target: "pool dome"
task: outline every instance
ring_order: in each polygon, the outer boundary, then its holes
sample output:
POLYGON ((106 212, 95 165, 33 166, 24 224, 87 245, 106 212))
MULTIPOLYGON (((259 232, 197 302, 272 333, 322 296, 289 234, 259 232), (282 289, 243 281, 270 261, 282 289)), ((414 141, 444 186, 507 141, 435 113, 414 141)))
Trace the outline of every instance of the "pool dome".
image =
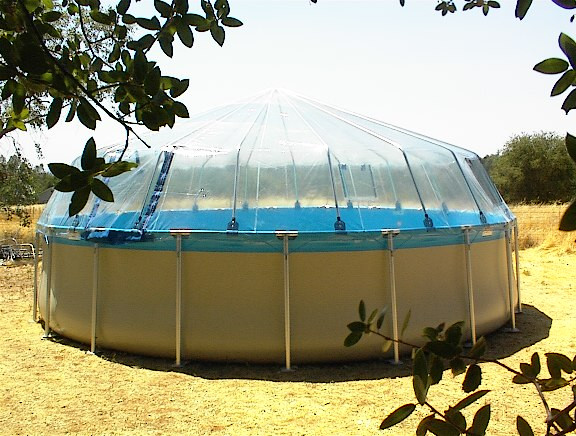
MULTIPOLYGON (((290 93, 274 90, 243 101, 211 110, 145 138, 149 148, 133 140, 123 158, 139 163, 136 169, 105 181, 116 195, 110 204, 93 197, 77 216, 66 216, 71 193, 54 193, 38 223, 46 255, 39 292, 40 312, 49 330, 91 345, 139 353, 190 359, 290 362, 357 360, 381 355, 376 339, 348 349, 341 346, 348 322, 354 320, 358 301, 391 308, 390 335, 397 333, 397 320, 410 310, 413 318, 406 334, 418 342, 421 328, 435 322, 467 320, 469 338, 495 329, 513 317, 518 301, 511 254, 515 220, 474 152, 290 93)), ((124 143, 99 150, 99 155, 112 162, 123 152, 124 143)))

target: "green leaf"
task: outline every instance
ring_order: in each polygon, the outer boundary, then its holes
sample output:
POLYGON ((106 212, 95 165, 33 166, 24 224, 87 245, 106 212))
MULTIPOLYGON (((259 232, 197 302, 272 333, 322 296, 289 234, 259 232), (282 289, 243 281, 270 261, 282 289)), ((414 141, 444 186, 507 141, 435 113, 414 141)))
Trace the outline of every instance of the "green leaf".
POLYGON ((37 8, 39 8, 41 4, 40 0, 24 0, 23 3, 27 11, 30 13, 34 12, 37 8))
POLYGON ((376 323, 377 330, 380 330, 382 326, 385 319, 387 309, 386 307, 381 310, 376 323))
POLYGON ((223 27, 219 26, 217 22, 215 21, 211 23, 210 28, 210 32, 212 36, 213 39, 221 46, 223 46, 225 38, 225 31, 223 27))
POLYGON ((519 436, 534 436, 534 433, 531 427, 527 421, 523 418, 521 416, 517 416, 516 425, 516 426, 519 436))
POLYGON ((462 430, 466 429, 467 425, 466 420, 463 414, 458 410, 453 408, 449 408, 445 413, 446 421, 457 427, 462 430))
POLYGON ((474 391, 480 386, 482 379, 481 367, 476 364, 473 364, 468 367, 465 378, 462 384, 462 388, 464 392, 468 393, 474 391))
POLYGON ((113 22, 110 16, 96 9, 92 9, 89 14, 92 19, 96 22, 104 25, 107 26, 111 25, 113 22))
POLYGON ((536 352, 535 351, 531 357, 531 365, 533 368, 536 376, 540 373, 541 369, 539 354, 536 352))
MULTIPOLYGON (((109 63, 113 63, 120 59, 121 53, 120 43, 116 42, 113 47, 113 48, 108 57, 108 61, 109 63)), ((101 65, 99 69, 98 67, 98 71, 101 67, 101 65)))
POLYGON ((62 179, 74 173, 79 172, 78 168, 62 163, 49 163, 48 167, 52 174, 59 179, 62 179))
POLYGON ((58 97, 53 99, 46 117, 46 124, 49 129, 53 127, 59 120, 61 115, 61 111, 63 103, 62 99, 58 97))
POLYGON ((353 331, 345 338, 344 345, 346 347, 350 347, 356 344, 362 337, 363 333, 358 331, 353 331))
POLYGON ((560 222, 559 226, 559 230, 564 231, 572 231, 576 230, 576 199, 566 210, 563 215, 560 222))
POLYGON ((367 324, 372 325, 375 319, 378 314, 378 309, 374 309, 369 316, 366 322, 367 324))
POLYGON ((572 9, 576 8, 576 1, 574 0, 552 0, 555 4, 565 9, 572 9))
POLYGON ((576 78, 576 71, 571 69, 566 71, 555 84, 551 92, 551 96, 554 96, 562 94, 565 91, 571 86, 576 78))
POLYGON ((183 45, 189 48, 193 46, 194 40, 193 34, 191 29, 188 24, 183 21, 180 21, 177 26, 177 33, 183 45))
POLYGON ((91 137, 86 143, 83 152, 81 159, 81 166, 83 170, 92 170, 95 164, 97 155, 95 139, 91 137))
POLYGON ((472 425, 470 431, 475 435, 481 436, 485 435, 490 419, 491 415, 491 409, 489 403, 479 409, 474 416, 472 425))
POLYGON ((427 421, 426 425, 426 429, 432 433, 437 436, 458 436, 462 433, 452 425, 442 420, 434 418, 427 421))
POLYGON ((175 8, 176 12, 182 15, 186 14, 188 10, 189 7, 188 0, 176 0, 175 3, 175 8))
POLYGON ((566 71, 569 67, 569 63, 563 59, 557 58, 549 58, 537 64, 533 67, 533 70, 545 74, 558 74, 566 71))
POLYGON ((441 357, 446 359, 450 359, 456 356, 460 353, 461 349, 460 347, 454 345, 444 341, 432 341, 427 343, 424 347, 425 350, 433 353, 441 357))
POLYGON ((532 3, 532 0, 518 0, 516 6, 515 12, 515 16, 521 20, 524 18, 528 11, 532 3))
POLYGON ((13 90, 12 99, 12 107, 15 114, 18 115, 21 113, 24 108, 25 104, 26 91, 23 85, 17 82, 13 90))
POLYGON ((567 57, 570 64, 572 68, 576 68, 576 42, 569 36, 562 32, 559 37, 559 43, 560 47, 564 53, 567 57))
POLYGON ((167 56, 171 58, 173 57, 173 38, 162 37, 158 39, 158 40, 160 47, 165 54, 167 56))
POLYGON ((464 322, 462 321, 453 324, 449 326, 445 333, 445 341, 453 345, 459 345, 462 337, 462 327, 464 326, 464 322))
POLYGON ((154 6, 156 10, 160 13, 163 18, 169 18, 172 14, 172 7, 168 4, 163 1, 159 0, 155 0, 154 2, 154 6))
POLYGON ((475 402, 484 396, 489 392, 491 391, 487 390, 479 390, 469 395, 457 403, 454 407, 456 409, 461 410, 467 407, 475 402))
POLYGON ((553 417, 552 421, 557 423, 562 429, 566 431, 570 429, 574 422, 568 413, 558 409, 552 408, 551 410, 553 417))
POLYGON ((180 96, 188 89, 189 85, 189 79, 179 80, 175 79, 178 81, 173 81, 172 87, 170 89, 170 96, 174 98, 178 98, 180 96))
POLYGON ((411 309, 409 309, 404 319, 400 333, 400 337, 402 337, 404 334, 409 324, 411 316, 411 309))
POLYGON ((65 120, 67 122, 68 122, 72 121, 76 113, 77 103, 75 99, 71 104, 70 107, 69 111, 65 120))
POLYGON ((382 343, 381 349, 382 353, 387 353, 390 349, 394 343, 392 340, 384 339, 382 343))
POLYGON ((69 207, 69 216, 71 217, 78 214, 85 206, 88 200, 91 191, 90 186, 86 186, 77 190, 73 193, 69 207))
POLYGON ((413 364, 413 387, 415 395, 417 399, 420 404, 424 404, 426 400, 427 393, 429 388, 428 375, 428 365, 425 354, 423 349, 418 349, 414 357, 413 364))
POLYGON ((134 61, 133 65, 134 69, 133 75, 137 83, 143 83, 148 73, 148 62, 146 56, 142 50, 137 50, 134 56, 134 61))
POLYGON ((402 406, 397 409, 385 418, 382 422, 380 426, 380 430, 386 429, 398 424, 404 420, 411 415, 415 409, 417 405, 410 403, 402 406))
POLYGON ((573 372, 572 367, 572 361, 566 356, 562 354, 556 353, 546 353, 548 370, 552 378, 561 378, 561 370, 570 375, 573 372))
POLYGON ((96 122, 101 119, 98 113, 90 103, 86 100, 82 99, 77 109, 77 114, 78 118, 83 125, 93 130, 96 128, 96 122))
POLYGON ((435 341, 437 339, 438 335, 438 331, 435 329, 431 327, 425 327, 423 331, 423 336, 427 338, 431 341, 435 341))
POLYGON ((221 19, 221 23, 225 26, 230 27, 239 27, 243 25, 242 21, 232 17, 225 17, 221 19))
POLYGON ((359 332, 363 333, 366 329, 366 325, 364 322, 356 321, 351 323, 350 323, 347 325, 348 329, 352 331, 353 332, 359 332))
POLYGON ((131 0, 120 0, 116 7, 116 11, 121 15, 127 14, 126 13, 129 8, 131 4, 131 0))
POLYGON ((569 385, 569 382, 565 379, 561 377, 559 378, 552 378, 548 379, 540 380, 540 385, 543 391, 546 392, 557 390, 569 385))
POLYGON ((484 337, 480 337, 476 342, 468 354, 468 356, 472 359, 477 359, 484 355, 486 351, 486 341, 484 337))
MULTIPOLYGON (((195 27, 202 26, 207 25, 205 24, 210 22, 204 17, 197 14, 187 14, 182 18, 184 18, 184 22, 189 25, 195 27)), ((209 28, 209 23, 206 29, 207 31, 209 28)))
POLYGON ((156 66, 148 73, 144 82, 144 87, 145 91, 148 95, 153 96, 160 91, 160 85, 161 73, 160 68, 156 66))
POLYGON ((443 374, 444 368, 444 364, 442 359, 432 353, 429 357, 429 372, 431 384, 437 384, 441 381, 443 374))
POLYGON ((114 198, 113 194, 109 187, 101 180, 94 178, 91 187, 92 192, 98 197, 103 200, 109 202, 113 202, 114 198))
POLYGON ((150 19, 144 18, 136 18, 136 23, 141 27, 148 30, 158 31, 161 30, 161 25, 157 17, 156 18, 155 16, 150 19))
POLYGON ((102 173, 102 177, 114 177, 129 171, 134 168, 138 167, 138 164, 134 162, 120 161, 112 164, 102 173))
POLYGON ((366 320, 366 309, 365 304, 363 300, 361 300, 359 304, 359 306, 358 311, 360 320, 363 322, 366 320))
POLYGON ((532 382, 527 376, 521 375, 518 374, 513 377, 512 382, 516 384, 527 384, 532 382))
POLYGON ((15 71, 11 68, 7 67, 3 65, 0 65, 0 81, 4 81, 10 79, 15 76, 15 71))
POLYGON ((564 101, 562 107, 563 110, 568 114, 569 111, 575 108, 576 108, 576 89, 570 92, 564 101))
POLYGON ((467 371, 466 370, 466 364, 461 358, 457 357, 450 360, 450 366, 453 376, 456 376, 462 374, 467 371))
POLYGON ((42 20, 45 22, 54 22, 58 20, 62 17, 62 13, 61 12, 52 10, 47 12, 42 15, 42 20))
POLYGON ((572 160, 576 163, 576 137, 572 136, 571 134, 567 133, 565 141, 567 151, 572 160))

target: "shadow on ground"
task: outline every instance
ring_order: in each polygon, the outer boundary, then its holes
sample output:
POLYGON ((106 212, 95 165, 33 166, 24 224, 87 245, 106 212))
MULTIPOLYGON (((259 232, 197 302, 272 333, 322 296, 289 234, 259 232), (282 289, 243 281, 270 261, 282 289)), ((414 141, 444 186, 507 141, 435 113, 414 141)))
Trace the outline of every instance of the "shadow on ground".
MULTIPOLYGON (((385 359, 365 362, 326 364, 308 364, 295 367, 293 371, 283 371, 282 365, 260 365, 236 363, 184 362, 182 366, 175 368, 173 360, 141 356, 107 350, 102 350, 97 353, 101 359, 136 368, 143 368, 156 371, 177 372, 207 379, 235 379, 327 383, 360 380, 371 380, 409 376, 411 372, 411 362, 407 356, 401 365, 396 365, 385 359)), ((487 336, 488 350, 485 357, 500 359, 510 356, 548 337, 552 322, 551 318, 533 306, 523 305, 523 313, 516 315, 517 332, 511 332, 510 326, 506 326, 487 336)), ((80 349, 87 350, 86 346, 61 337, 54 337, 53 341, 80 349)))

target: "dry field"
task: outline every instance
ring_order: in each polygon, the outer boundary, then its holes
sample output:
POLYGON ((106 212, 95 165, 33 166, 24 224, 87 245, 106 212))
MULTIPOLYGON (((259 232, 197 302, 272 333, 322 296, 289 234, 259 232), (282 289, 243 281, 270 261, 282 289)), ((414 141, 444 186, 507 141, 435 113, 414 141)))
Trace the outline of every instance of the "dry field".
MULTIPOLYGON (((409 364, 394 366, 384 362, 375 362, 333 365, 302 366, 292 373, 281 372, 278 366, 226 365, 191 362, 181 368, 172 367, 173 361, 106 352, 97 356, 88 354, 85 347, 62 339, 42 340, 42 327, 31 321, 33 267, 29 264, 17 264, 0 267, 0 379, 0 435, 145 435, 168 434, 205 435, 412 435, 418 419, 413 417, 398 427, 382 432, 377 429, 384 416, 404 402, 413 401, 409 364)), ((576 258, 573 242, 574 234, 567 236, 554 231, 553 219, 544 229, 527 223, 525 215, 518 214, 523 238, 529 232, 547 234, 541 244, 520 252, 523 313, 516 318, 520 333, 497 332, 487 338, 491 355, 514 367, 529 359, 533 352, 562 352, 572 357, 576 352, 576 337, 574 333, 574 289, 576 258)), ((487 433, 491 435, 514 435, 514 421, 520 413, 532 423, 538 434, 543 434, 544 409, 529 386, 511 385, 511 375, 493 365, 483 364, 484 378, 483 388, 493 390, 479 402, 479 406, 487 402, 492 405, 492 418, 487 433)), ((461 376, 455 382, 447 372, 443 384, 432 389, 432 398, 440 408, 464 396, 460 389, 461 376)), ((550 404, 561 407, 571 399, 567 392, 550 395, 550 404)))

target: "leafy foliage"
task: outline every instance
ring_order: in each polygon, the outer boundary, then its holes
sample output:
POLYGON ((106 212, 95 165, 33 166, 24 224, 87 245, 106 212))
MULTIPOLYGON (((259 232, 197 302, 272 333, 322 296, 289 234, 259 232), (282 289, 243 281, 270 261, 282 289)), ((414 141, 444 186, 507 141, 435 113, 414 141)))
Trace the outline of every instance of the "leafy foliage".
MULTIPOLYGON (((423 336, 428 341, 420 347, 398 340, 401 344, 413 347, 412 378, 414 394, 418 404, 407 403, 394 410, 381 422, 380 429, 393 427, 408 418, 420 405, 429 409, 431 413, 420 421, 416 430, 416 435, 424 435, 428 432, 441 436, 462 435, 485 435, 491 418, 491 404, 484 404, 474 412, 472 423, 468 423, 462 411, 476 403, 491 391, 479 389, 482 382, 482 369, 479 363, 489 363, 498 365, 513 374, 512 382, 516 384, 532 384, 546 410, 547 435, 564 434, 576 431, 576 371, 576 356, 572 359, 560 353, 546 353, 546 365, 550 377, 541 377, 542 368, 538 352, 533 354, 529 363, 521 363, 518 371, 499 361, 483 357, 486 350, 486 341, 482 336, 469 351, 465 352, 462 343, 464 322, 457 322, 446 328, 444 323, 434 328, 429 326, 423 330, 423 336), (445 368, 451 368, 453 378, 465 374, 462 383, 462 389, 467 395, 455 404, 441 411, 429 401, 431 387, 441 383, 445 368), (562 409, 550 408, 544 393, 567 387, 571 388, 573 400, 562 409)), ((380 332, 381 322, 377 326, 372 319, 365 319, 365 305, 362 300, 359 305, 360 320, 348 324, 350 332, 344 343, 347 347, 352 345, 348 339, 353 334, 356 344, 364 335, 376 334, 386 341, 395 341, 380 332)), ((534 435, 531 425, 522 417, 518 415, 516 423, 519 436, 534 435)), ((375 310, 371 313, 380 313, 383 319, 386 311, 375 310)))
POLYGON ((38 198, 38 194, 55 184, 55 178, 45 172, 41 166, 34 167, 24 158, 20 154, 16 153, 7 159, 3 156, 0 156, 0 211, 4 213, 9 220, 13 216, 19 217, 21 225, 30 226, 30 218, 29 214, 24 206, 36 203, 38 198))
POLYGON ((487 163, 486 167, 491 177, 506 201, 511 202, 532 202, 536 203, 565 202, 569 201, 573 198, 576 191, 576 168, 566 151, 564 139, 555 133, 541 133, 533 134, 523 134, 511 138, 497 154, 484 159, 487 163))
MULTIPOLYGON (((225 39, 225 27, 237 27, 243 25, 241 21, 231 16, 228 0, 200 1, 202 14, 190 13, 188 0, 154 1, 155 12, 150 16, 135 16, 130 13, 131 0, 119 0, 114 8, 103 7, 99 0, 63 0, 60 4, 49 0, 8 0, 0 2, 0 74, 1 98, 4 107, 0 136, 15 129, 26 130, 28 124, 40 116, 49 129, 57 124, 65 113, 66 123, 76 119, 89 129, 95 129, 104 114, 123 125, 127 133, 126 146, 129 134, 135 134, 132 125, 137 124, 155 131, 164 126, 172 127, 176 119, 189 117, 186 105, 177 100, 188 88, 189 80, 163 75, 157 62, 149 59, 150 50, 157 43, 166 56, 173 57, 173 45, 177 39, 186 47, 193 47, 195 32, 208 32, 221 47, 225 39)), ((83 198, 91 192, 110 197, 98 182, 89 182, 100 170, 97 165, 89 169, 83 168, 76 173, 65 173, 66 181, 56 186, 74 190, 75 198, 83 198)))

